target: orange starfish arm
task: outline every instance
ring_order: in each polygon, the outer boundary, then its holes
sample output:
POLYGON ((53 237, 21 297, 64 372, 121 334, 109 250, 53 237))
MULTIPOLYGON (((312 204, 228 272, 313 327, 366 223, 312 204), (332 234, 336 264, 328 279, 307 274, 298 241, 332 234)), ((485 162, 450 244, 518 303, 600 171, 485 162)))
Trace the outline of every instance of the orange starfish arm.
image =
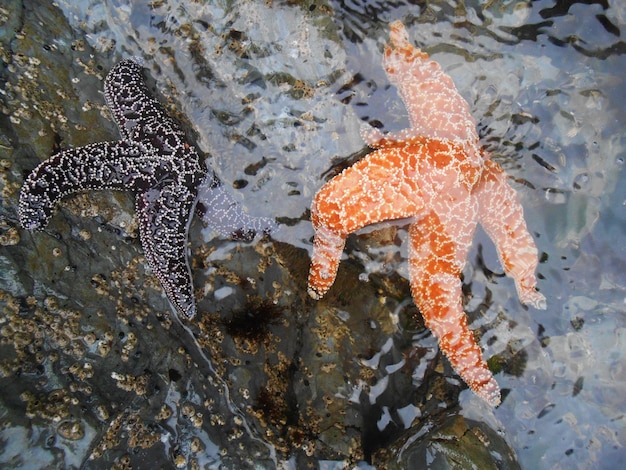
POLYGON ((478 141, 474 118, 472 117, 468 104, 458 91, 451 77, 445 73, 440 64, 430 58, 428 54, 413 46, 410 41, 405 27, 399 20, 390 24, 390 44, 386 46, 383 58, 383 65, 389 78, 397 87, 403 102, 407 109, 412 130, 425 136, 474 142, 478 141))
POLYGON ((400 146, 373 152, 328 182, 315 196, 311 210, 311 220, 315 230, 314 249, 309 277, 309 294, 316 299, 321 298, 333 284, 347 235, 367 225, 386 220, 410 217, 419 213, 424 206, 417 182, 418 155, 407 155, 400 146))
POLYGON ((515 192, 508 183, 506 174, 499 164, 491 160, 485 160, 484 167, 479 183, 475 187, 474 193, 479 205, 479 221, 496 246, 500 260, 507 274, 514 279, 518 293, 521 302, 539 309, 546 309, 546 298, 536 290, 536 280, 535 273, 538 263, 538 253, 534 241, 527 228, 524 218, 523 209, 515 192))
POLYGON ((471 231, 472 207, 465 208, 468 221, 461 219, 445 224, 434 211, 410 226, 409 265, 412 295, 423 317, 425 324, 438 339, 440 349, 446 356, 455 370, 474 392, 493 406, 500 404, 500 389, 483 359, 481 350, 468 326, 466 316, 461 304, 462 297, 460 275, 471 239, 471 231), (450 234, 456 234, 449 225, 459 225, 469 225, 470 236, 451 238, 450 234))

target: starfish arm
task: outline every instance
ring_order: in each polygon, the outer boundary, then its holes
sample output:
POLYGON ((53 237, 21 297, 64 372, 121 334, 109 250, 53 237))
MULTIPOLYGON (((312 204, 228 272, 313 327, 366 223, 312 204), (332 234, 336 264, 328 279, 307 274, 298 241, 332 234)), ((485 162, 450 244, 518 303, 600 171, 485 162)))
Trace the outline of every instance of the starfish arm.
POLYGON ((90 189, 118 189, 123 190, 136 189, 151 183, 155 163, 154 158, 144 155, 145 147, 140 143, 128 141, 118 141, 93 144, 60 152, 43 162, 29 174, 21 190, 18 210, 20 221, 23 227, 30 230, 40 229, 47 224, 58 201, 63 197, 72 193, 90 189))
POLYGON ((316 228, 313 244, 313 252, 308 280, 308 292, 311 297, 316 300, 321 299, 333 284, 336 277, 339 264, 345 244, 345 237, 322 226, 316 228))
POLYGON ((222 235, 236 239, 248 240, 253 238, 256 233, 269 233, 276 228, 276 223, 273 219, 264 217, 253 217, 246 213, 241 205, 225 187, 211 170, 198 189, 198 207, 197 211, 205 224, 213 228, 222 235))
POLYGON ((422 135, 437 138, 477 142, 478 138, 474 119, 467 102, 458 91, 452 79, 437 62, 431 59, 428 54, 412 45, 405 27, 399 20, 390 24, 390 43, 386 46, 383 58, 383 65, 390 81, 396 84, 400 95, 408 111, 411 128, 422 135))
POLYGON ((409 155, 400 148, 391 148, 373 152, 328 182, 315 196, 311 210, 311 219, 315 232, 313 254, 308 283, 309 294, 316 299, 321 298, 333 284, 345 241, 347 235, 367 225, 386 220, 413 217, 424 207, 417 181, 417 155, 409 155))
POLYGON ((192 319, 196 313, 191 272, 188 261, 186 240, 196 198, 196 193, 183 185, 168 185, 161 189, 151 189, 138 194, 136 201, 139 224, 140 237, 147 261, 154 274, 160 281, 168 298, 180 316, 185 319, 192 319))
POLYGON ((448 234, 456 233, 443 223, 434 211, 410 226, 409 268, 412 296, 422 315, 426 326, 430 329, 438 340, 441 351, 445 354, 454 369, 475 393, 493 406, 500 404, 500 392, 499 387, 483 359, 482 354, 467 323, 467 319, 460 301, 462 297, 460 276, 469 245, 467 239, 460 244, 448 234))
POLYGON ((491 160, 486 160, 479 184, 474 191, 479 204, 479 219, 486 232, 495 244, 501 262, 507 274, 514 279, 519 297, 522 303, 531 305, 539 309, 546 309, 546 298, 536 290, 536 280, 535 273, 538 263, 538 253, 534 241, 527 228, 524 218, 523 209, 515 192, 508 183, 506 175, 500 165, 491 160))
POLYGON ((111 111, 121 133, 124 138, 137 141, 150 141, 152 145, 159 148, 164 154, 172 153, 187 141, 184 132, 167 113, 159 102, 150 95, 143 77, 143 68, 139 58, 130 58, 117 63, 107 75, 104 86, 106 103, 111 111))

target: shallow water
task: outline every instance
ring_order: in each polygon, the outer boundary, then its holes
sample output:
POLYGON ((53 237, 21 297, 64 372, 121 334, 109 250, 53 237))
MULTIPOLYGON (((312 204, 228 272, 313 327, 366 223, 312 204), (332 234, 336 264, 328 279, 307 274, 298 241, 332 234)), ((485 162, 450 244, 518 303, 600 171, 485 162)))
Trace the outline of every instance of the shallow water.
POLYGON ((626 46, 621 39, 626 10, 619 2, 492 1, 484 2, 188 2, 60 1, 57 8, 9 2, 2 12, 2 140, 3 178, 1 282, 3 297, 2 387, 9 392, 0 401, 0 464, 9 467, 99 468, 150 461, 165 467, 250 468, 351 467, 387 446, 394 458, 402 455, 394 439, 427 435, 443 411, 485 424, 512 447, 521 468, 615 468, 626 455, 624 348, 626 288, 625 102, 626 46), (505 392, 503 404, 493 411, 468 391, 438 354, 433 336, 408 318, 413 309, 406 282, 406 229, 401 225, 350 238, 333 295, 318 304, 307 298, 304 286, 313 233, 307 212, 313 196, 336 168, 365 151, 358 130, 362 120, 392 131, 408 126, 405 109, 380 64, 389 21, 404 19, 412 39, 442 64, 469 103, 485 145, 513 178, 542 257, 539 286, 549 302, 547 311, 526 310, 518 301, 512 281, 503 276, 491 240, 479 229, 464 274, 465 307, 487 358, 500 358, 504 365, 495 377, 505 392), (169 318, 169 306, 142 262, 130 196, 93 193, 63 206, 45 233, 30 235, 17 227, 15 204, 23 175, 57 148, 119 138, 114 125, 100 112, 102 77, 118 59, 133 55, 144 57, 153 90, 177 113, 222 179, 251 214, 277 217, 281 227, 269 239, 247 244, 224 240, 195 220, 191 232, 192 265, 201 319, 183 327, 169 318), (445 392, 431 385, 440 374, 445 392), (43 103, 59 104, 49 114, 43 103))

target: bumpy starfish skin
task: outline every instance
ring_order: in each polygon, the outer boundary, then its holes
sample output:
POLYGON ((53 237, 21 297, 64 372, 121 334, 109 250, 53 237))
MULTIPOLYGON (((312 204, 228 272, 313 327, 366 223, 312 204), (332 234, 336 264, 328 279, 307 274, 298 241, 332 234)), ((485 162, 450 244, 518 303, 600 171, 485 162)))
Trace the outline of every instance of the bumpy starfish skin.
POLYGON ((495 244, 504 268, 515 281, 520 300, 537 308, 545 308, 545 297, 536 290, 535 272, 538 262, 537 250, 524 221, 522 208, 501 167, 482 152, 468 104, 457 91, 452 81, 428 55, 410 44, 403 23, 393 22, 390 34, 391 43, 385 49, 383 64, 390 80, 397 85, 410 116, 411 128, 397 133, 384 134, 374 129, 361 130, 365 141, 377 149, 324 185, 314 198, 310 217, 315 229, 314 248, 308 282, 310 295, 317 300, 328 291, 334 282, 347 235, 367 225, 390 219, 410 218, 409 243, 409 270, 412 295, 423 316, 426 325, 439 340, 440 347, 456 371, 476 394, 495 407, 500 403, 500 391, 468 326, 461 302, 462 297, 460 275, 463 270, 477 224, 481 223, 495 244))
POLYGON ((143 79, 141 59, 133 58, 122 61, 111 70, 105 81, 105 98, 123 137, 121 141, 98 143, 62 151, 40 164, 27 178, 21 190, 18 213, 22 226, 30 230, 42 229, 48 222, 59 200, 69 194, 85 190, 129 190, 135 192, 141 242, 149 265, 159 280, 177 312, 185 318, 191 319, 196 312, 191 275, 188 263, 186 243, 189 225, 200 189, 201 195, 199 209, 204 221, 223 234, 239 237, 249 237, 257 230, 271 230, 274 221, 263 218, 255 219, 244 213, 241 207, 223 187, 212 170, 206 166, 197 151, 188 143, 184 132, 167 114, 158 102, 149 95, 143 79))

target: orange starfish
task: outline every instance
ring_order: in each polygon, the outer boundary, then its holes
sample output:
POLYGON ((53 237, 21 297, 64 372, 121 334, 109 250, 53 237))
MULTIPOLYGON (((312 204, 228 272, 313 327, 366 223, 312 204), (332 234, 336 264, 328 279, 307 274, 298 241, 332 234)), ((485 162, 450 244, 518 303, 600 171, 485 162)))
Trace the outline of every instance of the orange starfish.
POLYGON ((475 124, 466 101, 461 97, 452 80, 427 54, 410 44, 404 25, 398 21, 391 24, 390 43, 385 48, 383 65, 391 82, 395 83, 408 110, 411 128, 397 133, 383 134, 375 128, 361 131, 365 141, 376 150, 328 182, 315 196, 311 211, 311 219, 315 229, 314 248, 308 283, 310 296, 320 299, 333 284, 347 235, 367 225, 390 219, 410 218, 409 270, 412 295, 423 316, 426 325, 438 339, 440 347, 456 371, 476 394, 495 407, 500 403, 500 389, 485 362, 467 322, 461 303, 462 296, 460 278, 478 221, 494 242, 505 271, 514 279, 520 300, 537 308, 546 309, 545 297, 536 290, 535 272, 538 262, 537 249, 524 221, 523 210, 500 165, 489 159, 480 146, 475 124))

